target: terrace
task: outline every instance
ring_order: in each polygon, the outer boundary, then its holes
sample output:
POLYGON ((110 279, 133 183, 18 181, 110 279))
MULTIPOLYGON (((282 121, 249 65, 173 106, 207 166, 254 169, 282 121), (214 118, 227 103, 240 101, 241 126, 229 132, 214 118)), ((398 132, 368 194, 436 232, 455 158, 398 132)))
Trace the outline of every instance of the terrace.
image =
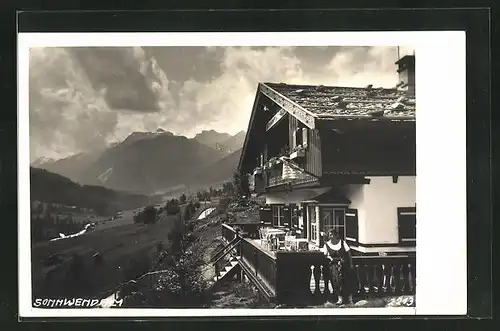
MULTIPOLYGON (((221 280, 227 275, 243 276, 253 283, 265 297, 278 303, 323 303, 331 299, 334 294, 330 285, 326 288, 322 270, 326 267, 326 258, 316 245, 296 245, 295 247, 303 246, 300 249, 267 244, 259 238, 259 224, 241 224, 235 225, 222 224, 222 235, 227 246, 215 255, 214 265, 216 270, 217 280, 221 280), (223 256, 230 257, 223 260, 223 256), (231 272, 237 270, 242 273, 231 272)), ((353 256, 353 262, 357 279, 357 291, 354 295, 355 299, 386 296, 409 295, 415 294, 416 281, 415 272, 415 256, 398 255, 400 256, 353 256)))

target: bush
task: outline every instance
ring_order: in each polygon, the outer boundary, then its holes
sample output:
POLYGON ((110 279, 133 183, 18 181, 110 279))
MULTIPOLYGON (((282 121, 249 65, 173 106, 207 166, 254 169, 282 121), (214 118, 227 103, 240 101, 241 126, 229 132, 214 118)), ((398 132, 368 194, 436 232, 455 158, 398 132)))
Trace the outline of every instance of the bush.
POLYGON ((196 201, 194 205, 196 209, 200 208, 201 205, 199 201, 196 201))
POLYGON ((204 264, 203 255, 196 252, 196 248, 192 244, 195 238, 190 232, 178 232, 172 236, 172 239, 177 241, 177 244, 173 245, 167 258, 165 264, 169 271, 161 277, 157 287, 162 291, 168 293, 168 297, 175 306, 183 307, 196 306, 202 305, 205 301, 207 292, 209 285, 203 278, 200 267, 204 264))
POLYGON ((167 215, 176 215, 180 213, 180 210, 179 203, 177 200, 173 199, 166 203, 165 209, 167 213, 167 215))
POLYGON ((216 215, 225 213, 227 210, 231 202, 231 199, 227 197, 224 197, 220 199, 219 203, 216 208, 215 213, 216 215))
POLYGON ((192 216, 192 212, 190 208, 186 207, 184 210, 184 216, 183 218, 186 222, 190 220, 192 216))
POLYGON ((151 224, 156 222, 157 211, 155 207, 153 206, 148 206, 136 214, 133 218, 134 222, 137 223, 151 224))
POLYGON ((156 270, 161 269, 165 270, 159 278, 153 289, 148 290, 142 293, 134 293, 126 298, 124 302, 124 307, 141 306, 158 307, 202 307, 207 303, 208 295, 209 283, 204 280, 201 268, 204 264, 203 257, 199 244, 195 242, 197 238, 192 232, 193 222, 189 222, 185 229, 174 229, 169 233, 168 238, 171 244, 166 252, 161 252, 162 258, 156 270))

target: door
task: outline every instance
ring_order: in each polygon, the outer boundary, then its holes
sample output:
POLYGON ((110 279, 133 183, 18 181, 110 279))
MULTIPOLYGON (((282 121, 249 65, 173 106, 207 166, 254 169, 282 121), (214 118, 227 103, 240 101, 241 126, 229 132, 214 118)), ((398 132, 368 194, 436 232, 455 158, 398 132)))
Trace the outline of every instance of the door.
POLYGON ((345 210, 340 208, 326 207, 322 207, 322 231, 327 235, 330 230, 335 229, 341 238, 345 239, 346 235, 345 230, 345 210))

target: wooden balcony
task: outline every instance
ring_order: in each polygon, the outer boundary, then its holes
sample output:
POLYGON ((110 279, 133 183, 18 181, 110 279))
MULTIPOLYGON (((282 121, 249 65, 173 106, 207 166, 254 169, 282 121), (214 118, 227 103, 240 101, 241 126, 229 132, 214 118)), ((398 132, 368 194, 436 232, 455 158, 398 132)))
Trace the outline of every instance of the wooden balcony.
MULTIPOLYGON (((239 254, 239 259, 242 272, 259 290, 268 299, 279 303, 304 304, 319 304, 336 299, 330 284, 326 289, 323 273, 328 263, 322 252, 316 251, 297 252, 283 251, 272 252, 260 245, 260 240, 255 239, 255 229, 257 225, 240 225, 242 231, 237 234, 235 229, 230 225, 222 224, 222 235, 228 244, 239 235, 239 249, 233 251, 239 254)), ((414 295, 416 284, 415 270, 416 262, 415 256, 354 256, 353 261, 357 284, 357 290, 353 297, 358 300, 363 298, 402 295, 414 295)))

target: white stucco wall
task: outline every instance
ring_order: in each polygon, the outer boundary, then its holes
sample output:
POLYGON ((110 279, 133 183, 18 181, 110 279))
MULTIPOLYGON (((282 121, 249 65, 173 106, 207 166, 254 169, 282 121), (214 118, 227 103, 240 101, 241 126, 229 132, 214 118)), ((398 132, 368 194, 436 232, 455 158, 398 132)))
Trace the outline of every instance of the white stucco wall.
POLYGON ((370 177, 370 184, 364 185, 350 185, 346 186, 344 194, 351 200, 350 208, 354 208, 358 210, 359 233, 359 242, 366 244, 387 244, 398 243, 398 234, 397 207, 411 207, 415 206, 416 200, 416 195, 415 176, 400 176, 397 183, 393 183, 392 177, 370 177))

